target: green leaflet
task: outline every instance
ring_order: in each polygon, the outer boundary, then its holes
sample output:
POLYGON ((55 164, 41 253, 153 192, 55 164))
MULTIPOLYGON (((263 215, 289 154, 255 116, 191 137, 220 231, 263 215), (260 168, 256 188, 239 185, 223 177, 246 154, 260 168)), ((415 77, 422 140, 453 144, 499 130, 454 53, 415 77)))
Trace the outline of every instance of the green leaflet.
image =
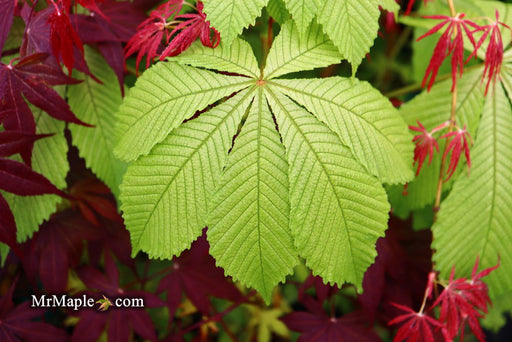
POLYGON ((363 143, 368 149, 391 155, 393 174, 382 178, 408 180, 412 174, 411 165, 413 145, 405 124, 397 112, 382 95, 365 83, 341 78, 324 79, 323 87, 337 92, 335 98, 338 115, 351 122, 356 132, 362 131, 359 115, 380 129, 369 134, 379 135, 378 139, 350 140, 344 145, 339 136, 311 113, 323 120, 327 112, 332 110, 332 93, 305 86, 313 80, 279 80, 274 77, 312 67, 325 67, 340 60, 340 56, 315 23, 302 35, 291 21, 284 25, 269 54, 267 71, 255 72, 256 62, 248 44, 237 38, 227 51, 224 44, 213 50, 195 45, 193 52, 169 59, 169 63, 151 68, 137 83, 119 110, 120 120, 137 126, 137 118, 133 116, 135 98, 150 98, 153 117, 171 117, 160 122, 156 133, 165 137, 156 139, 151 130, 140 131, 135 141, 130 130, 119 127, 121 138, 118 150, 129 151, 149 137, 154 145, 145 157, 132 153, 137 160, 129 166, 121 187, 122 210, 132 241, 134 254, 142 249, 152 257, 170 258, 188 248, 206 226, 212 254, 228 274, 261 292, 268 303, 274 286, 291 273, 299 255, 306 258, 309 266, 327 281, 339 284, 349 281, 360 287, 364 271, 374 261, 376 240, 385 230, 389 205, 380 182, 368 171, 375 162, 352 154, 351 149, 363 143), (198 77, 202 88, 197 93, 209 99, 195 98, 194 110, 203 110, 201 114, 181 124, 183 118, 192 116, 193 111, 183 114, 182 107, 191 103, 190 98, 180 106, 166 108, 174 88, 186 89, 189 82, 198 82, 182 76, 184 72, 198 77), (224 76, 204 69, 238 72, 251 77, 224 76), (225 89, 238 94, 207 107, 222 97, 219 89, 225 89), (160 99, 153 87, 156 82, 167 90, 160 99), (291 91, 286 82, 294 82, 304 88, 297 92, 291 91), (362 88, 365 92, 361 98, 346 87, 362 88), (380 139, 394 142, 379 147, 380 139), (316 106, 308 108, 311 97, 316 106), (351 110, 339 111, 344 106, 351 110), (280 55, 277 51, 290 51, 280 55))
POLYGON ((277 23, 282 24, 287 21, 290 17, 290 14, 287 9, 283 1, 284 0, 269 0, 268 4, 266 8, 266 9, 268 13, 277 23))
MULTIPOLYGON (((417 96, 413 100, 406 103, 400 108, 400 113, 408 125, 417 126, 417 119, 429 130, 436 127, 449 119, 451 110, 451 79, 435 84, 429 93, 425 91, 417 96)), ((427 158, 420 173, 408 186, 408 196, 402 196, 403 187, 394 188, 390 197, 393 206, 400 207, 405 211, 419 209, 434 202, 436 193, 442 154, 444 150, 444 139, 439 142, 440 152, 435 154, 430 166, 427 158)), ((483 91, 481 82, 482 68, 478 69, 470 72, 466 71, 458 83, 457 109, 456 116, 458 125, 466 125, 473 138, 482 112, 484 101, 483 91)), ((445 190, 451 186, 452 182, 445 183, 445 190)), ((442 131, 435 136, 438 137, 447 131, 442 131)))
POLYGON ((380 16, 379 3, 375 1, 347 0, 325 0, 323 5, 317 15, 317 20, 323 27, 325 33, 330 37, 341 53, 352 64, 354 73, 357 68, 366 54, 370 49, 377 35, 379 27, 378 20, 380 16))
POLYGON ((341 143, 338 136, 331 131, 317 119, 285 97, 270 90, 267 97, 274 113, 285 145, 289 164, 291 219, 290 224, 297 248, 315 274, 321 275, 324 280, 341 285, 345 282, 352 282, 361 290, 363 275, 367 268, 374 260, 376 253, 374 246, 378 237, 383 236, 387 225, 389 207, 384 189, 377 179, 369 175, 355 159, 349 149, 341 143))
POLYGON ((372 174, 377 176, 382 182, 391 183, 403 183, 412 179, 413 175, 410 162, 413 150, 410 136, 403 120, 399 116, 397 111, 390 102, 369 84, 358 80, 338 77, 323 79, 278 80, 272 82, 279 90, 304 106, 326 124, 339 135, 343 143, 350 148, 355 156, 368 170, 372 174))
POLYGON ((195 43, 183 53, 171 59, 191 66, 205 68, 234 73, 238 73, 250 77, 257 78, 260 74, 260 70, 257 62, 254 56, 252 48, 245 40, 239 39, 235 39, 229 49, 224 48, 224 44, 222 42, 219 47, 214 49, 205 46, 199 41, 195 43))
MULTIPOLYGON (((51 133, 55 133, 55 135, 41 139, 35 142, 32 158, 32 166, 33 170, 42 174, 60 189, 66 187, 66 183, 65 178, 69 169, 69 165, 67 161, 67 154, 68 146, 64 134, 65 123, 52 118, 41 110, 32 108, 38 134, 51 133)), ((32 236, 38 229, 40 224, 56 211, 57 205, 61 200, 60 196, 50 194, 37 196, 19 196, 9 193, 2 192, 7 201, 15 218, 17 229, 17 238, 19 242, 23 242, 32 236)))
POLYGON ((275 40, 267 58, 266 65, 264 72, 266 79, 272 79, 290 73, 298 71, 309 70, 319 67, 323 67, 339 63, 342 57, 329 39, 322 31, 321 26, 316 23, 312 23, 302 34, 298 32, 296 24, 292 21, 289 21, 282 26, 280 34, 275 40))
POLYGON ((266 6, 269 0, 203 0, 205 13, 212 26, 216 28, 221 33, 221 38, 227 48, 229 47, 234 39, 241 33, 244 28, 254 23, 255 19, 262 14, 261 13, 264 6, 266 6))
POLYGON ((286 161, 285 152, 261 88, 231 152, 220 184, 212 202, 212 207, 209 219, 208 239, 211 245, 210 252, 218 265, 222 267, 235 279, 258 290, 269 303, 274 285, 285 280, 285 276, 292 273, 294 267, 298 262, 297 253, 294 247, 289 225, 288 178, 288 165, 286 161))
POLYGON ((0 267, 3 267, 7 258, 10 248, 5 244, 0 242, 0 267))
POLYGON ((120 114, 116 130, 118 143, 114 151, 115 155, 123 160, 134 161, 138 156, 147 154, 155 144, 162 141, 173 129, 180 125, 182 121, 193 116, 195 112, 234 92, 247 86, 247 79, 240 77, 230 77, 172 63, 158 63, 147 71, 137 80, 136 85, 130 92, 119 109, 120 114))
POLYGON ((321 0, 285 0, 286 5, 294 20, 298 28, 301 33, 305 33, 309 26, 312 20, 321 6, 322 2, 321 0))
POLYGON ((69 126, 72 134, 72 143, 78 147, 80 155, 85 159, 87 165, 112 191, 118 199, 119 191, 119 186, 126 168, 125 164, 114 158, 113 151, 115 143, 115 113, 122 101, 121 92, 116 80, 116 76, 112 70, 106 63, 102 56, 90 48, 85 49, 86 60, 92 74, 97 76, 103 84, 98 83, 88 76, 83 77, 84 82, 69 88, 68 93, 69 105, 78 118, 95 127, 86 127, 73 124, 69 126))
POLYGON ((433 247, 436 251, 433 258, 438 268, 446 277, 454 264, 458 275, 469 276, 476 257, 480 256, 480 269, 496 265, 499 255, 501 259, 501 266, 485 279, 492 298, 512 289, 512 251, 509 246, 512 239, 512 212, 509 208, 512 204, 512 180, 509 176, 512 165, 512 108, 501 84, 497 83, 495 92, 487 97, 472 153, 472 168, 469 178, 464 172, 455 182, 451 193, 442 203, 437 222, 432 228, 434 236, 433 247))
POLYGON ((130 231, 133 255, 142 249, 152 257, 167 258, 178 255, 192 243, 200 234, 202 229, 206 224, 206 217, 209 201, 218 182, 234 134, 251 100, 250 91, 246 91, 179 127, 163 141, 155 146, 149 155, 140 158, 128 167, 121 188, 121 208, 124 213, 125 224, 130 231))
POLYGON ((393 12, 395 15, 395 19, 398 15, 398 12, 400 8, 400 7, 396 1, 394 0, 380 0, 380 5, 383 9, 388 11, 389 12, 393 12))

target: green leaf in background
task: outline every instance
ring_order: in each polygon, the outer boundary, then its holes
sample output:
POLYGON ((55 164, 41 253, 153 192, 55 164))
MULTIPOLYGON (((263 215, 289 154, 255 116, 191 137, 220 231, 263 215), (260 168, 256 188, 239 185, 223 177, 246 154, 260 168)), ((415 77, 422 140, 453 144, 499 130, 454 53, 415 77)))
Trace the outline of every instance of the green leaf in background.
POLYGON ((268 4, 266 8, 266 9, 268 13, 277 23, 282 24, 286 22, 290 17, 290 14, 287 9, 283 1, 284 0, 269 0, 268 4))
POLYGON ((447 277, 453 265, 455 265, 457 274, 469 276, 476 257, 480 257, 480 269, 496 265, 500 256, 501 266, 486 278, 492 300, 505 292, 512 290, 512 250, 509 245, 512 240, 512 232, 510 224, 512 220, 512 180, 509 175, 512 165, 512 109, 501 83, 497 83, 494 93, 488 94, 477 133, 474 147, 471 152, 472 156, 472 165, 470 177, 464 173, 456 180, 448 197, 442 202, 437 221, 432 228, 434 237, 432 246, 436 251, 434 258, 437 268, 447 277))
POLYGON ((126 224, 131 236, 134 254, 142 249, 152 257, 170 258, 186 249, 207 224, 211 253, 228 274, 259 291, 268 304, 274 286, 291 273, 299 255, 305 258, 314 273, 333 283, 353 282, 360 288, 364 271, 374 261, 376 240, 386 230, 389 207, 382 185, 373 174, 378 171, 383 180, 406 181, 412 177, 412 142, 404 121, 388 100, 366 83, 338 77, 321 80, 279 80, 274 77, 305 69, 329 66, 342 58, 315 22, 303 34, 299 33, 293 21, 285 23, 270 52, 266 69, 258 74, 255 59, 248 44, 237 38, 228 50, 222 44, 214 50, 195 45, 194 51, 158 64, 143 75, 127 97, 119 112, 120 122, 118 151, 140 151, 140 141, 151 140, 144 148, 146 156, 129 152, 137 160, 129 166, 121 187, 121 200, 126 224), (357 133, 347 138, 339 126, 334 132, 326 117, 328 112, 357 133), (386 156, 376 161, 352 153, 361 145, 386 156), (178 96, 175 89, 183 89, 197 97, 173 107, 166 105, 178 96), (152 124, 144 115, 171 118, 158 121, 158 139, 145 125, 152 124), (226 76, 204 69, 238 72, 248 77, 226 76), (196 110, 202 110, 201 114, 182 123, 182 119, 192 117, 196 110), (152 103, 148 106, 140 99, 147 99, 152 103), (139 126, 135 131, 125 128, 139 126), (369 129, 368 136, 360 132, 369 129), (361 90, 361 97, 355 96, 361 90))
POLYGON ((375 1, 345 0, 341 1, 337 0, 325 0, 317 15, 317 20, 323 27, 324 31, 331 39, 338 48, 341 53, 352 65, 354 74, 367 52, 368 53, 376 38, 379 27, 378 21, 380 16, 379 3, 375 1))
MULTIPOLYGON (((66 176, 69 170, 69 165, 67 159, 68 146, 64 134, 65 123, 54 119, 39 109, 31 108, 36 122, 36 126, 37 134, 54 133, 54 135, 36 141, 34 146, 32 158, 32 166, 33 170, 43 175, 61 190, 66 187, 66 176)), ((57 209, 57 205, 61 200, 60 196, 50 194, 38 196, 19 196, 9 193, 4 192, 3 195, 7 201, 15 218, 17 229, 17 238, 20 243, 31 237, 38 230, 39 226, 43 221, 48 219, 57 209)))
POLYGON ((299 32, 305 33, 318 10, 321 6, 322 2, 321 0, 285 0, 286 6, 291 14, 298 28, 299 32))
POLYGON ((262 10, 267 4, 269 0, 203 0, 204 6, 204 11, 207 16, 207 20, 220 32, 222 40, 227 49, 236 37, 242 33, 243 29, 254 23, 256 18, 261 15, 262 10))
POLYGON ((84 158, 87 166, 109 187, 117 198, 119 194, 119 186, 126 168, 125 164, 114 157, 113 152, 115 141, 115 114, 122 101, 121 92, 115 74, 105 61, 102 56, 90 48, 85 47, 86 60, 92 74, 99 78, 102 84, 97 82, 88 76, 82 77, 83 82, 67 89, 70 108, 79 119, 95 127, 87 127, 73 124, 69 127, 72 134, 72 144, 78 147, 80 156, 84 158))

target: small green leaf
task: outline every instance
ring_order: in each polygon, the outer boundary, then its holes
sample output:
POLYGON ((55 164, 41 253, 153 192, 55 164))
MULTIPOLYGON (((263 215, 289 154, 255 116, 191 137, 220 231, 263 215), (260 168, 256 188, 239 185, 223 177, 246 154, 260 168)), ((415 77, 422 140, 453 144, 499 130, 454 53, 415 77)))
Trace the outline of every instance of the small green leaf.
POLYGON ((350 282, 361 289, 364 272, 373 262, 376 255, 375 244, 378 237, 383 236, 387 226, 389 207, 384 189, 377 179, 369 175, 355 159, 349 149, 341 143, 340 138, 313 116, 284 96, 270 90, 267 97, 276 118, 286 150, 289 165, 291 220, 291 228, 298 251, 315 274, 321 276, 325 281, 341 285, 345 282, 350 282))
POLYGON ((213 199, 209 221, 208 239, 211 245, 210 253, 216 259, 216 263, 235 279, 258 290, 269 305, 273 288, 280 282, 285 281, 285 276, 292 273, 294 266, 298 264, 297 252, 294 247, 289 225, 289 211, 287 165, 284 148, 267 105, 260 88, 258 96, 239 135, 229 156, 226 168, 223 173, 221 182, 213 199))
POLYGON ((200 42, 194 43, 191 47, 181 54, 171 59, 173 61, 198 67, 233 73, 237 73, 251 77, 258 78, 260 74, 259 68, 251 47, 247 42, 242 39, 236 38, 228 50, 222 42, 217 48, 213 49, 205 46, 200 42))
POLYGON ((285 0, 286 5, 294 20, 298 28, 301 33, 305 33, 311 22, 315 16, 320 6, 322 1, 318 0, 285 0))
POLYGON ((341 53, 352 64, 354 72, 357 69, 363 58, 369 51, 375 40, 379 27, 378 22, 380 15, 379 5, 377 1, 345 0, 341 1, 337 0, 326 0, 318 13, 317 18, 318 22, 322 25, 325 33, 330 37, 341 53))
POLYGON ((118 143, 114 152, 121 160, 132 161, 141 155, 145 155, 158 143, 165 139, 170 132, 197 111, 236 91, 248 86, 247 78, 220 75, 212 72, 181 65, 171 62, 160 62, 148 70, 139 78, 119 109, 117 131, 118 143))
POLYGON ((512 201, 512 181, 510 174, 512 163, 512 108, 501 84, 497 82, 495 92, 487 97, 481 121, 472 152, 472 163, 471 174, 462 173, 455 182, 449 196, 442 202, 437 221, 432 228, 434 236, 432 248, 436 250, 434 257, 437 267, 444 275, 448 275, 453 265, 455 265, 458 276, 469 276, 475 260, 479 255, 481 269, 496 265, 499 256, 501 260, 501 266, 485 278, 492 298, 512 290, 512 252, 509 245, 512 240, 512 212, 510 208, 512 201))
POLYGON ((207 20, 210 21, 211 25, 219 31, 221 35, 221 39, 228 48, 236 37, 242 33, 243 29, 254 23, 256 18, 261 15, 261 11, 267 4, 269 0, 203 0, 204 6, 204 11, 207 16, 207 20))
POLYGON ((252 98, 250 90, 243 92, 211 110, 184 124, 175 130, 163 141, 155 146, 150 155, 142 157, 128 167, 121 189, 121 207, 127 228, 130 232, 133 255, 142 249, 152 257, 169 258, 179 254, 185 249, 201 234, 201 230, 206 226, 206 217, 210 199, 218 182, 229 149, 240 122, 252 98))
POLYGON ((82 83, 69 87, 67 95, 70 107, 79 119, 95 127, 88 127, 71 124, 70 128, 73 144, 78 147, 80 156, 84 158, 88 167, 110 188, 117 198, 119 194, 119 186, 127 166, 115 158, 112 152, 115 144, 115 114, 122 101, 121 93, 116 76, 100 54, 91 49, 86 47, 85 52, 86 60, 92 74, 99 78, 102 84, 97 82, 88 76, 82 77, 82 83))
POLYGON ((298 71, 308 70, 321 67, 326 67, 332 64, 340 63, 342 58, 337 49, 323 32, 320 25, 313 23, 302 33, 298 31, 295 22, 289 21, 282 26, 279 36, 275 40, 267 58, 264 74, 266 79, 276 78, 282 75, 298 71))
POLYGON ((413 179, 412 163, 413 157, 413 150, 412 137, 409 133, 405 123, 391 103, 368 83, 349 78, 331 77, 332 78, 320 79, 274 80, 270 83, 303 106, 329 126, 331 130, 338 134, 344 144, 349 147, 354 155, 368 170, 372 174, 377 176, 382 182, 391 183, 402 183, 413 179))
POLYGON ((290 14, 287 9, 283 0, 269 0, 268 4, 266 9, 268 13, 277 23, 282 24, 286 22, 290 17, 290 14))

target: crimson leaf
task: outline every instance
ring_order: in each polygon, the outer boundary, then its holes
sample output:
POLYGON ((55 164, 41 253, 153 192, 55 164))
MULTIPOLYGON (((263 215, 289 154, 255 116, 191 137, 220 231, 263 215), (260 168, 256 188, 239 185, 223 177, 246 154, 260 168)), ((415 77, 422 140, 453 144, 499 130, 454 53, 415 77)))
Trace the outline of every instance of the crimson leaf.
POLYGON ((15 4, 16 2, 12 0, 0 0, 0 55, 6 40, 12 24, 14 15, 15 4))
MULTIPOLYGON (((42 134, 36 135, 26 134, 22 132, 14 131, 4 131, 0 133, 0 157, 7 157, 17 153, 21 153, 31 146, 36 140, 53 135, 51 134, 42 134)), ((25 161, 30 167, 30 159, 25 161)))

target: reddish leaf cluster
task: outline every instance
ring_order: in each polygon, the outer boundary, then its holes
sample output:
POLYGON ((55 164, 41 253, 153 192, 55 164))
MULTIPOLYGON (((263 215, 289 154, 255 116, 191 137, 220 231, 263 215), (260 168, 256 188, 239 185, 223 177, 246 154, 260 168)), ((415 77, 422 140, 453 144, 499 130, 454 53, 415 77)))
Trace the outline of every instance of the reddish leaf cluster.
POLYGON ((450 341, 460 334, 462 341, 466 322, 480 342, 484 342, 485 338, 479 323, 478 319, 482 317, 482 313, 487 313, 490 302, 487 286, 481 279, 489 274, 499 266, 499 264, 477 273, 479 261, 478 257, 472 272, 471 279, 462 278, 454 279, 455 268, 453 268, 447 285, 442 281, 437 282, 445 288, 426 312, 424 312, 426 299, 431 296, 435 281, 435 277, 430 277, 425 292, 424 302, 421 309, 417 312, 406 306, 395 304, 395 306, 406 313, 395 317, 388 325, 401 324, 401 325, 393 342, 407 341, 411 342, 416 341, 432 342, 441 340, 450 341), (433 316, 434 308, 440 306, 440 314, 438 320, 433 316))
POLYGON ((181 0, 169 0, 150 13, 150 18, 145 21, 138 27, 138 31, 127 44, 125 52, 126 58, 138 51, 136 64, 137 69, 143 57, 146 56, 146 69, 157 55, 162 60, 169 56, 176 56, 185 50, 199 37, 203 45, 214 48, 220 43, 220 34, 216 29, 211 27, 203 11, 203 4, 199 0, 195 8, 198 13, 186 14, 179 14, 182 9, 183 4, 188 4, 181 0), (162 43, 165 35, 165 48, 161 49, 162 43))
MULTIPOLYGON (((414 164, 417 164, 416 176, 418 177, 427 155, 429 156, 429 165, 431 164, 434 153, 434 149, 439 153, 439 146, 434 134, 437 132, 449 127, 449 122, 446 122, 429 131, 417 120, 418 126, 409 126, 409 129, 421 133, 414 136, 413 141, 415 143, 414 158, 414 164)), ((468 140, 471 142, 471 138, 465 126, 462 128, 456 128, 454 132, 449 132, 441 136, 440 139, 447 138, 447 147, 444 152, 442 158, 444 161, 450 154, 450 162, 447 171, 447 176, 446 181, 451 178, 456 169, 462 153, 463 152, 469 169, 471 167, 470 152, 468 140)))

